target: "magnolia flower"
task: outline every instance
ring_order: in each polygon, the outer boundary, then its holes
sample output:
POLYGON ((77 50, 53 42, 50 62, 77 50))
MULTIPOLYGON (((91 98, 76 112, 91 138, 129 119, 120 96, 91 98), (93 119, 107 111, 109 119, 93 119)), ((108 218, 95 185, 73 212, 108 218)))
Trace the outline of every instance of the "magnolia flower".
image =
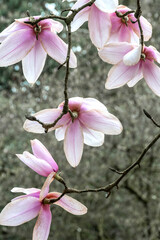
MULTIPOLYGON (((117 9, 117 14, 115 13, 112 13, 110 14, 111 24, 112 25, 111 30, 109 41, 110 42, 127 42, 138 43, 139 41, 140 36, 140 32, 138 24, 136 21, 137 20, 134 16, 134 13, 131 13, 126 16, 122 18, 118 17, 116 14, 120 15, 120 16, 131 10, 127 7, 122 5, 119 5, 117 9), (132 23, 132 21, 135 22, 137 23, 132 23)), ((142 16, 140 18, 141 25, 143 30, 144 40, 147 41, 151 38, 152 34, 152 27, 150 23, 142 16)))
MULTIPOLYGON (((105 106, 97 100, 92 98, 87 98, 75 97, 69 99, 69 108, 72 112, 74 118, 74 122, 69 112, 61 118, 55 126, 55 127, 50 129, 50 131, 56 129, 55 134, 58 141, 64 140, 64 150, 66 157, 68 161, 72 167, 76 167, 79 163, 81 159, 83 151, 83 147, 84 143, 90 146, 97 147, 102 145, 104 141, 104 134, 113 135, 120 134, 122 130, 122 126, 120 122, 114 115, 110 114, 105 106)), ((61 113, 63 108, 64 102, 59 105, 57 109, 49 109, 43 110, 33 115, 39 120, 45 123, 52 123, 58 118, 61 113)), ((24 124, 24 129, 27 131, 37 133, 44 133, 45 130, 38 122, 34 121, 26 120, 24 124)))
MULTIPOLYGON (((91 40, 96 47, 101 48, 102 48, 107 41, 110 35, 110 31, 111 25, 110 19, 109 12, 114 12, 116 9, 118 5, 118 0, 96 0, 92 5, 91 7, 87 7, 80 11, 74 18, 71 24, 71 29, 72 31, 76 31, 84 22, 88 21, 88 24, 90 35, 91 40)), ((78 0, 71 9, 77 9, 90 1, 91 0, 78 0)))
MULTIPOLYGON (((47 54, 52 58, 61 64, 65 62, 67 54, 67 44, 63 42, 61 38, 56 34, 62 31, 63 25, 60 23, 51 19, 40 21, 35 27, 24 22, 29 21, 29 18, 21 18, 23 19, 18 19, 3 31, 0 34, 0 67, 9 66, 18 62, 22 60, 23 73, 28 82, 34 84, 42 72, 45 63, 47 54)), ((76 57, 73 52, 71 52, 70 65, 71 68, 75 68, 77 66, 77 62, 76 57)), ((37 19, 41 16, 37 16, 33 19, 37 19)))
POLYGON ((156 95, 160 96, 160 69, 155 62, 160 63, 160 53, 152 46, 146 47, 145 45, 142 50, 141 45, 137 46, 127 43, 110 43, 105 46, 100 52, 99 50, 99 55, 102 59, 102 60, 116 65, 111 68, 108 74, 108 78, 107 78, 105 87, 108 89, 112 89, 120 87, 127 83, 129 87, 133 87, 138 81, 144 78, 146 82, 151 89, 156 95))
POLYGON ((58 166, 56 162, 54 160, 51 155, 45 147, 39 140, 35 139, 31 141, 31 145, 33 153, 33 154, 30 153, 26 151, 21 154, 16 154, 19 159, 23 162, 29 167, 39 174, 46 177, 52 172, 57 172, 58 170, 58 166))
MULTIPOLYGON (((50 228, 52 217, 49 204, 45 204, 46 200, 52 199, 56 199, 62 194, 57 192, 49 192, 49 186, 55 173, 51 173, 44 184, 42 190, 34 188, 30 188, 26 189, 22 188, 14 188, 10 191, 15 192, 21 192, 27 195, 22 195, 14 199, 4 208, 0 214, 0 225, 9 226, 17 226, 29 221, 33 219, 38 216, 38 218, 33 231, 33 235, 32 240, 47 240, 49 235, 50 228)), ((59 206, 63 208, 72 214, 77 215, 82 215, 87 212, 87 208, 82 204, 76 200, 66 195, 61 198, 61 199, 54 203, 54 204, 59 206)))

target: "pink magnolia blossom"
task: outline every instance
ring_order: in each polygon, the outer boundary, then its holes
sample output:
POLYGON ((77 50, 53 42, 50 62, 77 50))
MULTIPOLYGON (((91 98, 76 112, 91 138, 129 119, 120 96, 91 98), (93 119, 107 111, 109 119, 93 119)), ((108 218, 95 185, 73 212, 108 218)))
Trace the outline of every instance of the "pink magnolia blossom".
POLYGON ((144 78, 147 84, 156 95, 160 96, 160 69, 155 62, 160 63, 160 53, 152 46, 144 46, 141 53, 141 45, 137 46, 127 43, 111 43, 106 45, 103 49, 99 51, 99 55, 102 59, 102 60, 115 65, 109 70, 108 77, 106 81, 106 85, 105 85, 107 89, 112 89, 120 87, 127 83, 129 87, 133 87, 138 81, 144 78))
MULTIPOLYGON (((72 121, 72 116, 68 113, 61 118, 55 126, 54 128, 50 129, 50 131, 56 129, 55 134, 58 141, 64 140, 64 150, 66 157, 68 161, 72 167, 76 167, 79 163, 81 159, 83 151, 83 147, 84 143, 90 146, 97 147, 102 145, 104 141, 104 134, 113 135, 120 134, 122 130, 122 126, 119 120, 115 116, 108 112, 107 108, 103 104, 97 100, 92 98, 87 98, 75 97, 69 99, 69 108, 73 113, 74 117, 74 121, 72 121)), ((61 103, 57 109, 49 109, 43 110, 33 115, 36 117, 36 118, 44 123, 53 123, 61 113, 63 108, 63 103, 61 103)), ((24 124, 24 128, 26 131, 38 133, 44 133, 45 131, 43 127, 39 123, 34 121, 26 120, 24 124)))
MULTIPOLYGON (((57 192, 49 192, 49 186, 54 176, 53 171, 48 177, 43 185, 42 190, 34 188, 25 189, 23 188, 14 188, 10 191, 15 192, 22 192, 27 195, 22 195, 13 199, 9 204, 7 204, 0 214, 0 225, 9 226, 17 226, 29 221, 33 219, 38 216, 38 218, 33 231, 33 235, 32 240, 47 240, 49 235, 52 217, 49 204, 45 204, 45 199, 56 199, 62 194, 57 192)), ((87 208, 82 204, 78 201, 66 195, 53 204, 57 205, 61 207, 70 213, 76 215, 81 215, 86 214, 87 208)))
MULTIPOLYGON (((61 64, 65 62, 67 54, 67 44, 56 34, 62 31, 63 25, 60 23, 51 19, 43 20, 38 23, 38 27, 27 24, 24 22, 29 21, 29 18, 24 18, 20 19, 16 19, 14 23, 13 23, 3 31, 0 34, 0 67, 9 66, 18 62, 22 60, 23 73, 28 82, 34 84, 42 72, 45 63, 47 54, 52 58, 61 64)), ((71 52, 70 67, 74 69, 77 65, 77 61, 76 57, 73 52, 71 52)), ((33 19, 37 19, 41 16, 37 16, 33 19)))
POLYGON ((39 140, 35 139, 31 141, 31 143, 33 154, 30 153, 26 151, 21 154, 17 154, 17 157, 29 167, 39 174, 46 177, 52 172, 57 172, 58 170, 58 166, 56 162, 54 160, 51 155, 45 147, 39 140))
MULTIPOLYGON (((126 16, 123 18, 118 17, 116 13, 112 13, 110 14, 111 24, 112 25, 111 30, 110 37, 108 42, 126 42, 139 43, 140 33, 139 27, 137 21, 136 23, 132 23, 132 21, 136 22, 136 18, 134 17, 134 13, 131 13, 126 16)), ((142 16, 140 18, 141 25, 143 30, 144 40, 147 41, 151 38, 152 34, 152 27, 150 23, 142 16)), ((117 12, 122 15, 131 10, 127 7, 122 5, 119 5, 117 9, 117 12)))
MULTIPOLYGON (((71 29, 72 31, 76 31, 84 22, 88 21, 88 24, 90 35, 91 40, 94 45, 99 48, 102 48, 109 38, 110 34, 111 23, 110 20, 109 12, 114 12, 116 9, 118 5, 118 0, 96 0, 94 4, 90 7, 87 7, 80 11, 74 18, 72 23, 71 24, 71 29)), ((89 2, 91 0, 78 0, 71 9, 77 9, 83 5, 89 2)))

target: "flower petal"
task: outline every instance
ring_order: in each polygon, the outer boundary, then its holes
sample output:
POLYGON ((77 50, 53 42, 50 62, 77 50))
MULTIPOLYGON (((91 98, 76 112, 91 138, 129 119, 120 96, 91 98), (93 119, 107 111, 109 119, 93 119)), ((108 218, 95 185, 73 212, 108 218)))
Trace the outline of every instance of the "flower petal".
POLYGON ((108 112, 105 112, 96 110, 92 110, 90 111, 81 113, 79 118, 82 123, 87 127, 93 129, 93 130, 101 132, 105 134, 112 135, 116 135, 121 133, 123 128, 119 120, 113 115, 108 112))
POLYGON ((100 132, 96 131, 93 130, 84 126, 83 127, 84 143, 84 144, 95 147, 99 147, 99 146, 103 145, 104 141, 104 134, 100 132))
POLYGON ((52 218, 51 212, 50 210, 50 206, 48 205, 42 205, 41 209, 40 210, 38 218, 33 231, 33 238, 31 239, 36 240, 47 240, 49 235, 51 222, 52 218))
POLYGON ((47 54, 44 50, 40 42, 41 41, 36 41, 35 45, 29 53, 24 57, 22 61, 23 71, 25 77, 29 83, 34 84, 39 77, 43 70, 46 59, 47 54))
POLYGON ((146 81, 146 82, 153 92, 158 96, 160 96, 160 68, 154 63, 150 61, 146 60, 144 64, 143 65, 143 72, 144 78, 146 81))
POLYGON ((53 173, 50 173, 43 185, 41 191, 39 200, 42 201, 47 195, 49 191, 49 187, 51 183, 54 179, 55 172, 51 172, 53 173))
MULTIPOLYGON (((71 31, 73 32, 75 31, 82 26, 84 22, 88 21, 89 14, 90 8, 91 7, 87 7, 85 8, 78 13, 76 15, 71 23, 71 31)), ((72 9, 77 9, 85 4, 89 2, 89 0, 79 0, 73 5, 72 9)))
POLYGON ((74 167, 78 166, 79 163, 81 159, 83 151, 83 143, 84 139, 83 138, 83 134, 82 129, 78 120, 75 119, 74 122, 69 125, 65 133, 64 146, 64 151, 67 159, 71 166, 74 167))
MULTIPOLYGON (((43 31, 39 37, 41 41, 42 45, 44 49, 48 54, 49 56, 61 64, 62 64, 66 61, 67 55, 68 46, 67 45, 58 35, 52 32, 45 30, 47 31, 43 31)), ((76 68, 77 66, 77 59, 73 51, 71 51, 70 58, 70 67, 72 68, 76 68)))
POLYGON ((67 125, 56 129, 55 132, 55 136, 58 141, 60 141, 64 139, 67 126, 67 125))
POLYGON ((141 15, 140 19, 142 30, 143 28, 144 41, 147 41, 151 38, 152 34, 152 26, 148 21, 147 19, 142 16, 141 15))
POLYGON ((40 200, 34 197, 24 197, 11 202, 8 204, 6 206, 2 211, 0 214, 0 225, 9 226, 17 226, 29 221, 37 216, 40 210, 41 205, 40 200))
POLYGON ((143 75, 142 66, 140 62, 139 67, 139 71, 138 69, 137 73, 132 80, 127 83, 128 87, 132 87, 139 81, 143 78, 143 75))
POLYGON ((52 167, 49 163, 44 160, 38 158, 26 151, 22 154, 17 154, 16 156, 24 163, 34 171, 38 173, 38 174, 46 177, 52 172, 53 172, 53 168, 52 167))
POLYGON ((111 68, 108 74, 108 77, 106 81, 106 86, 105 84, 106 89, 112 89, 120 87, 124 85, 128 82, 132 80, 137 73, 139 68, 139 63, 133 66, 127 66, 122 62, 120 62, 120 63, 116 65, 111 68))
POLYGON ((51 165, 53 169, 56 173, 58 170, 58 166, 56 162, 54 160, 49 152, 46 148, 38 139, 33 139, 35 140, 31 140, 31 145, 33 153, 37 158, 42 159, 44 160, 50 164, 50 167, 51 165))
MULTIPOLYGON (((77 215, 83 215, 87 213, 87 208, 81 203, 73 198, 66 195, 64 196, 58 201, 53 204, 55 204, 61 207, 72 214, 77 215)), ((62 194, 57 192, 56 192, 53 193, 56 199, 57 198, 62 194)))
MULTIPOLYGON (((52 123, 58 118, 61 113, 61 110, 59 109, 47 109, 40 111, 32 115, 37 119, 42 122, 46 124, 52 123)), ((45 129, 42 126, 42 125, 35 121, 26 120, 23 127, 26 131, 30 132, 39 133, 45 133, 45 129)), ((61 124, 58 122, 54 128, 50 128, 49 131, 51 131, 55 129, 56 127, 60 127, 62 125, 58 125, 61 124)))
POLYGON ((101 11, 93 4, 90 11, 89 16, 88 24, 90 35, 91 40, 94 45, 99 48, 102 48, 107 41, 109 39, 111 26, 110 17, 108 13, 105 13, 101 11))
POLYGON ((137 47, 136 47, 125 55, 123 58, 123 61, 125 65, 130 66, 137 64, 140 60, 141 56, 141 54, 142 46, 140 45, 137 47))
POLYGON ((125 54, 126 54, 133 49, 133 45, 129 43, 123 43, 119 42, 117 43, 110 43, 105 45, 103 49, 101 49, 98 53, 101 59, 105 62, 107 62, 111 64, 116 64, 120 62, 123 58, 125 54))
POLYGON ((34 188, 23 188, 15 187, 10 191, 16 193, 22 192, 20 193, 30 194, 35 193, 40 191, 40 189, 34 188))
POLYGON ((118 0, 96 0, 95 3, 95 4, 97 7, 98 8, 102 11, 105 12, 111 12, 109 13, 116 11, 116 10, 118 6, 118 0))
POLYGON ((96 99, 92 98, 85 98, 84 97, 83 102, 80 109, 81 113, 83 111, 88 111, 94 109, 96 109, 102 111, 107 111, 107 110, 106 106, 96 99))
POLYGON ((14 22, 11 24, 0 33, 0 43, 6 39, 9 35, 17 31, 22 29, 26 29, 26 30, 30 29, 30 27, 26 25, 18 23, 19 22, 14 22))
POLYGON ((33 35, 33 30, 29 30, 23 29, 13 33, 4 40, 0 46, 0 67, 3 67, 11 65, 16 63, 20 61, 27 55, 34 45, 36 40, 34 33, 33 35))

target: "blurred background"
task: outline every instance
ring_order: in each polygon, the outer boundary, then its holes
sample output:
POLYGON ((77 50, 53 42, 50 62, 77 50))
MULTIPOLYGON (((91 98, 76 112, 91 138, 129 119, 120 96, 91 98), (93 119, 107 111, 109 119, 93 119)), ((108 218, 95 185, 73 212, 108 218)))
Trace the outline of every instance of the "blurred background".
MULTIPOLYGON (((124 87, 114 90, 106 90, 104 86, 108 71, 111 66, 101 61, 98 56, 96 48, 91 43, 86 24, 76 32, 72 34, 73 49, 78 59, 78 68, 71 71, 69 83, 69 96, 92 97, 97 99, 105 104, 110 112, 116 115, 121 121, 124 127, 123 133, 118 136, 106 136, 104 145, 98 148, 84 146, 84 153, 79 167, 75 169, 71 168, 65 158, 63 151, 63 142, 57 142, 53 132, 41 135, 25 132, 22 127, 25 120, 25 116, 46 108, 53 108, 63 101, 63 87, 65 68, 57 70, 58 64, 48 57, 42 75, 33 87, 29 86, 22 73, 21 62, 7 68, 0 68, 0 184, 0 211, 15 195, 9 191, 15 186, 28 188, 32 187, 41 188, 45 179, 32 171, 20 161, 15 155, 26 150, 31 152, 30 140, 37 138, 46 146, 58 164, 62 175, 70 187, 81 189, 89 187, 96 188, 110 183, 118 177, 116 173, 110 172, 109 167, 114 167, 122 170, 136 160, 143 149, 159 131, 145 116, 142 110, 146 109, 160 123, 160 100, 148 87, 143 79, 133 88, 124 87)), ((121 182, 119 190, 114 190, 109 198, 105 199, 105 193, 91 193, 72 196, 83 203, 88 207, 88 213, 83 216, 73 216, 57 206, 52 206, 53 219, 49 239, 60 240, 134 240, 160 240, 160 140, 145 157, 140 168, 133 171, 121 182)), ((31 15, 47 14, 51 11, 60 11, 72 6, 71 2, 52 1, 34 0, 27 1, 17 0, 0 0, 0 32, 16 19, 26 16, 26 10, 30 11, 31 15)), ((160 6, 160 0, 142 0, 143 15, 153 24, 153 36, 149 43, 160 50, 160 20, 159 16, 160 6)), ((8 227, 0 226, 0 240, 31 240, 35 220, 32 221, 18 227, 8 227)), ((127 4, 130 8, 135 9, 137 0, 120 0, 120 4, 127 4)), ((51 191, 62 191, 62 186, 55 181, 50 188, 51 191)), ((59 35, 67 42, 65 30, 59 35)))

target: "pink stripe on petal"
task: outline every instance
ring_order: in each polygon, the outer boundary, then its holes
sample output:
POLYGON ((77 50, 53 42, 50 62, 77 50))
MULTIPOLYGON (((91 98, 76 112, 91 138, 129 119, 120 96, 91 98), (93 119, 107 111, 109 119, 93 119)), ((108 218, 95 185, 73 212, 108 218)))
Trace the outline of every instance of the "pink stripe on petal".
POLYGON ((0 214, 0 225, 9 226, 17 226, 29 221, 37 216, 40 210, 41 206, 40 200, 34 197, 24 197, 11 202, 8 204, 6 206, 2 211, 0 214))
POLYGON ((44 50, 40 42, 36 40, 35 46, 32 49, 22 60, 22 62, 23 72, 25 77, 29 83, 34 84, 39 77, 42 72, 43 69, 45 64, 47 54, 44 50))
POLYGON ((52 166, 49 164, 44 160, 37 158, 33 155, 28 152, 24 152, 23 154, 17 154, 17 157, 24 163, 34 171, 38 173, 40 175, 47 177, 53 170, 52 166))
POLYGON ((143 72, 144 78, 147 84, 151 89, 157 96, 160 96, 160 68, 154 63, 150 61, 146 60, 143 64, 143 72))
POLYGON ((108 112, 105 112, 96 110, 92 110, 90 111, 81 113, 79 117, 80 121, 87 127, 96 131, 102 132, 102 133, 110 135, 116 135, 121 133, 123 128, 119 120, 113 115, 108 112))
POLYGON ((116 64, 120 62, 123 58, 125 54, 126 54, 133 49, 133 45, 129 43, 119 42, 117 43, 109 43, 105 45, 103 49, 101 49, 98 53, 101 59, 105 62, 107 62, 111 64, 116 64))
MULTIPOLYGON (((68 46, 67 45, 59 36, 52 32, 46 30, 41 33, 39 37, 41 41, 42 45, 44 49, 48 54, 49 56, 61 64, 62 64, 66 61, 67 53, 68 46)), ((75 55, 72 50, 71 52, 70 61, 70 67, 72 68, 76 68, 77 66, 77 60, 75 55)))
POLYGON ((83 150, 83 142, 84 142, 82 129, 80 123, 78 122, 80 121, 75 119, 74 122, 69 125, 65 133, 64 146, 64 151, 67 159, 71 166, 74 167, 78 166, 78 165, 80 162, 82 156, 83 150))
POLYGON ((16 63, 22 60, 29 52, 35 44, 36 38, 35 39, 35 34, 33 34, 33 30, 29 30, 23 29, 13 33, 4 40, 0 46, 0 67, 8 66, 16 63))
MULTIPOLYGON (((59 109, 47 109, 40 111, 32 115, 42 122, 46 124, 52 123, 58 118, 62 111, 59 109)), ((45 129, 39 123, 35 121, 26 120, 23 127, 26 131, 30 132, 39 133, 45 133, 45 129)), ((50 128, 49 131, 51 131, 58 127, 62 126, 60 122, 58 122, 54 128, 50 128)))
POLYGON ((94 45, 99 48, 102 48, 109 38, 110 34, 111 24, 109 14, 105 13, 101 11, 93 4, 90 11, 89 16, 88 24, 90 35, 91 40, 94 45))
POLYGON ((32 240, 47 240, 49 235, 51 222, 52 218, 51 212, 50 210, 50 206, 48 205, 42 205, 41 209, 40 210, 38 218, 33 231, 33 236, 32 240))
POLYGON ((58 171, 58 167, 57 163, 56 163, 51 155, 44 145, 38 140, 36 139, 32 140, 31 141, 31 145, 33 153, 36 157, 44 160, 49 163, 50 167, 51 165, 53 169, 56 173, 58 171))
POLYGON ((105 84, 106 89, 114 89, 120 87, 124 85, 128 82, 132 80, 137 73, 139 68, 139 63, 133 66, 127 66, 122 62, 120 62, 120 63, 116 65, 111 68, 108 74, 108 77, 106 81, 106 86, 105 84))
POLYGON ((97 7, 98 8, 102 11, 105 12, 111 12, 109 13, 116 11, 116 10, 118 6, 118 0, 96 0, 95 3, 95 4, 97 7))
POLYGON ((140 61, 139 68, 139 69, 137 73, 133 79, 127 83, 128 87, 132 87, 139 81, 143 78, 143 76, 142 65, 140 61))
MULTIPOLYGON (((53 204, 60 206, 61 207, 70 213, 76 215, 83 215, 87 213, 87 208, 81 203, 73 198, 66 195, 64 196, 58 201, 53 204)), ((51 193, 57 198, 61 195, 61 193, 55 192, 51 193)))
POLYGON ((49 187, 51 183, 54 179, 55 172, 51 172, 53 173, 50 173, 43 185, 41 191, 39 200, 42 201, 47 195, 49 191, 49 187))

